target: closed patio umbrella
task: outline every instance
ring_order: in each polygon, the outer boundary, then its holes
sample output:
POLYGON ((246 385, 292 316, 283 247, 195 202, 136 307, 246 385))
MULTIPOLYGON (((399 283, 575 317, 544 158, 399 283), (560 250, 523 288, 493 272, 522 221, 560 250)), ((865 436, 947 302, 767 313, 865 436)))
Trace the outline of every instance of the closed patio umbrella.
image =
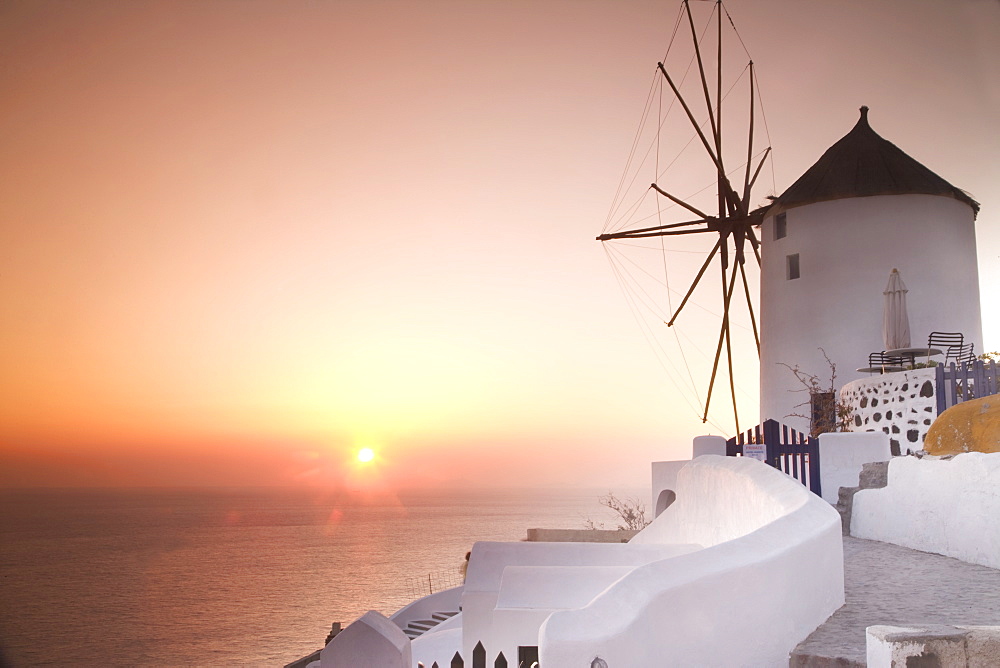
POLYGON ((898 270, 894 268, 891 273, 884 294, 883 326, 882 330, 884 349, 890 350, 910 347, 911 341, 906 302, 906 295, 908 291, 899 274, 898 270))

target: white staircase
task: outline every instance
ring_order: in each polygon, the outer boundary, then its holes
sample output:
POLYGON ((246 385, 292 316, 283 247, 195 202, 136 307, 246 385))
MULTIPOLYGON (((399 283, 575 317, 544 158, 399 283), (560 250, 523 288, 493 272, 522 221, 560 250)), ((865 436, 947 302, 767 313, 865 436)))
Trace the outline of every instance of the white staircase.
POLYGON ((412 640, 418 637, 445 621, 458 614, 458 611, 450 611, 446 612, 436 612, 432 614, 430 619, 413 621, 408 623, 407 627, 403 629, 404 633, 412 640))

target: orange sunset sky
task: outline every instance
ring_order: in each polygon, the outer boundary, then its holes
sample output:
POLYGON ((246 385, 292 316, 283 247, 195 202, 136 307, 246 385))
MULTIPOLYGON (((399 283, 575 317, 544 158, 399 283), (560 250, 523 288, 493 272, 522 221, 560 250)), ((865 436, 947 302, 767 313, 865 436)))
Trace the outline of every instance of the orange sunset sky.
MULTIPOLYGON (((704 424, 645 343, 595 238, 607 215, 651 80, 678 13, 675 0, 265 1, 4 0, 0 13, 0 486, 85 485, 317 484, 638 486, 646 484, 649 461, 684 457, 694 435, 720 429, 704 424), (354 454, 372 447, 375 460, 362 467, 354 454)), ((730 0, 726 5, 755 61, 775 156, 761 196, 784 189, 853 126, 864 103, 875 130, 982 203, 978 234, 986 350, 1000 349, 1000 321, 994 297, 1000 278, 1000 7, 996 0, 730 0)), ((737 366, 741 394, 756 399, 755 360, 737 366)), ((687 323, 689 338, 715 339, 716 328, 687 323)))

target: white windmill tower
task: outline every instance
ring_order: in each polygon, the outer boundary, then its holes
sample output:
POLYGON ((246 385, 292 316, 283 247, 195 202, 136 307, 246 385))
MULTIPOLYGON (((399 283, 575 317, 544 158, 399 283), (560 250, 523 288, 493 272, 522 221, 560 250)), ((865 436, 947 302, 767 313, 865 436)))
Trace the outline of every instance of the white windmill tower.
POLYGON ((802 386, 785 365, 795 366, 822 379, 829 369, 820 347, 836 366, 838 386, 862 376, 855 368, 866 366, 868 353, 883 350, 883 291, 892 269, 897 268, 908 286, 907 305, 913 347, 924 345, 931 331, 960 332, 981 351, 981 320, 974 219, 980 206, 965 192, 955 187, 878 135, 869 124, 865 106, 855 127, 831 148, 774 202, 765 215, 761 231, 760 329, 760 418, 773 418, 808 432, 807 420, 785 416, 804 413, 802 386))

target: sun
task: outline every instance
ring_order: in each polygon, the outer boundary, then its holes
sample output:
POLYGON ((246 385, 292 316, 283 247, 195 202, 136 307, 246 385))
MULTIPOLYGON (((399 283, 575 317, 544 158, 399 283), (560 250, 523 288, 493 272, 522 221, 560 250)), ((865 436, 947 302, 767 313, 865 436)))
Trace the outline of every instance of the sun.
POLYGON ((375 455, 374 451, 370 448, 366 447, 360 450, 357 455, 358 462, 366 463, 370 462, 374 459, 375 455))

